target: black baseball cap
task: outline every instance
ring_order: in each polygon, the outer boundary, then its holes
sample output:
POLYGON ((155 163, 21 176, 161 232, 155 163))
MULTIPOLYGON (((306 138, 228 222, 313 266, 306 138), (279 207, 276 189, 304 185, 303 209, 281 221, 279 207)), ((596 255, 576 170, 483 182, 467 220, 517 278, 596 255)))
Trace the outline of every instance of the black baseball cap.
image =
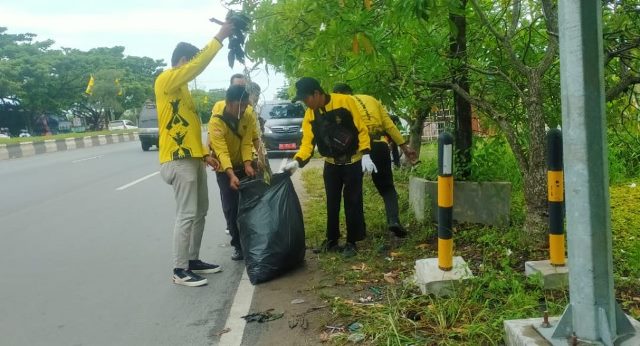
POLYGON ((313 94, 316 90, 324 93, 324 91, 317 80, 313 78, 309 77, 301 77, 295 84, 296 90, 296 94, 292 102, 294 102, 302 100, 308 96, 313 94))

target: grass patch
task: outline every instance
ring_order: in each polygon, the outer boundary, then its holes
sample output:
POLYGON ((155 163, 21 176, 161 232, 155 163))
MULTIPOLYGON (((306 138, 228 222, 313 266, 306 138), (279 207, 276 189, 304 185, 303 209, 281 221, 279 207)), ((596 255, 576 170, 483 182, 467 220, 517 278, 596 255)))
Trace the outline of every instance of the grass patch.
POLYGON ((104 131, 87 132, 77 133, 67 133, 48 136, 17 137, 11 138, 6 138, 0 139, 0 144, 12 144, 24 142, 42 142, 46 140, 53 140, 71 138, 83 138, 89 136, 105 135, 118 134, 126 134, 134 132, 138 130, 118 130, 110 131, 106 130, 104 131))
MULTIPOLYGON (((464 257, 476 277, 455 288, 453 297, 439 298, 423 294, 410 282, 414 272, 414 264, 416 259, 437 257, 437 233, 434 225, 418 223, 410 212, 408 201, 408 179, 425 167, 419 167, 411 172, 406 170, 394 171, 401 212, 401 219, 411 234, 401 242, 394 241, 387 233, 384 205, 369 176, 365 176, 363 187, 367 228, 367 239, 359 243, 360 254, 348 260, 338 254, 318 254, 321 269, 327 273, 327 281, 316 290, 332 306, 333 326, 343 327, 334 331, 330 339, 333 344, 347 344, 351 335, 362 332, 366 337, 365 343, 379 345, 500 345, 503 339, 503 320, 541 317, 545 308, 552 315, 561 315, 568 302, 568 291, 551 291, 542 289, 539 278, 524 277, 524 261, 548 258, 546 245, 531 246, 517 222, 512 227, 503 229, 470 225, 457 225, 454 231, 455 254, 464 257), (356 322, 363 325, 352 331, 347 328, 356 322)), ((640 195, 640 188, 631 188, 627 183, 611 187, 612 219, 616 297, 625 311, 635 318, 640 318, 640 216, 637 212, 640 195)), ((309 198, 305 202, 305 223, 309 245, 315 246, 325 238, 326 214, 325 196, 321 169, 305 169, 302 173, 309 198)), ((435 151, 422 149, 423 165, 429 165, 428 158, 435 151)), ((341 216, 341 233, 345 236, 344 216, 341 216)), ((515 207, 512 213, 523 213, 515 207)))

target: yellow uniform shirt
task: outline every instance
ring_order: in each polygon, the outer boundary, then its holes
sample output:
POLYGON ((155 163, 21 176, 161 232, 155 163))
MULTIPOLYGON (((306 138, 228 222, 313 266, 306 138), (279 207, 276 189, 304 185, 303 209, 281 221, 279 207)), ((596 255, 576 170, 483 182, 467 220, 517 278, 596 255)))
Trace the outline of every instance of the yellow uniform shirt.
POLYGON ((202 72, 220 49, 223 45, 215 38, 192 59, 184 65, 166 70, 159 75, 155 83, 155 92, 158 115, 159 141, 159 163, 186 158, 201 158, 208 153, 208 149, 202 144, 201 127, 201 121, 198 115, 187 84, 202 72))
MULTIPOLYGON (((368 153, 370 150, 370 140, 367 128, 362 118, 355 101, 351 96, 347 95, 331 93, 329 103, 325 105, 324 110, 318 113, 323 114, 336 110, 345 109, 351 114, 355 127, 358 132, 358 145, 357 152, 350 158, 350 162, 354 162, 360 160, 363 153, 368 153)), ((305 113, 302 124, 302 132, 303 134, 299 151, 295 154, 294 158, 303 163, 309 160, 313 154, 314 146, 314 136, 312 123, 315 119, 315 113, 312 109, 308 108, 305 113)), ((330 163, 335 164, 334 158, 325 156, 325 160, 330 163)))
POLYGON ((254 118, 246 113, 238 119, 227 118, 229 122, 236 124, 236 131, 229 127, 221 117, 228 117, 221 112, 211 116, 208 126, 208 130, 210 142, 210 146, 217 156, 221 164, 219 171, 222 172, 229 168, 236 169, 243 168, 244 161, 251 161, 253 145, 252 140, 253 129, 255 122, 254 118))
POLYGON ((396 144, 401 145, 405 143, 405 140, 382 104, 378 100, 371 96, 367 95, 353 95, 364 122, 368 128, 370 137, 374 140, 386 141, 384 134, 389 135, 396 144))
MULTIPOLYGON (((252 140, 260 139, 259 125, 257 122, 257 116, 253 107, 250 105, 246 108, 244 116, 249 116, 253 117, 255 123, 254 126, 254 130, 252 134, 252 140)), ((216 114, 223 114, 224 109, 226 105, 226 100, 222 100, 215 103, 212 109, 212 116, 216 114)))

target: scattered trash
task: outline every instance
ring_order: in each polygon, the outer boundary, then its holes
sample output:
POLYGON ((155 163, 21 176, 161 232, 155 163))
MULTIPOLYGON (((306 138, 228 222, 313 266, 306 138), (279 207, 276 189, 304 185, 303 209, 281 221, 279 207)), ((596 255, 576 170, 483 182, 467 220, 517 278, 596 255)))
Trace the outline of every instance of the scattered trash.
POLYGON ((358 299, 360 303, 372 303, 374 300, 372 296, 368 296, 366 297, 361 297, 358 299))
POLYGON ((232 330, 229 328, 225 328, 217 333, 214 334, 217 336, 221 336, 221 335, 229 332, 232 330))
POLYGON ((349 342, 356 343, 362 342, 365 338, 365 335, 361 333, 356 333, 349 335, 348 339, 349 342))
POLYGON ((390 252, 390 256, 393 258, 402 256, 402 253, 400 252, 390 252))
POLYGON ((261 323, 276 320, 282 318, 284 315, 284 313, 277 313, 271 312, 275 309, 270 309, 263 312, 260 312, 249 314, 241 317, 247 321, 247 323, 253 322, 257 322, 261 323))
POLYGON ((327 307, 327 305, 321 305, 323 306, 312 307, 308 309, 307 310, 305 313, 308 313, 316 311, 327 307))
POLYGON ((506 255, 509 256, 513 253, 511 249, 506 249, 506 255))
POLYGON ((299 314, 301 315, 296 315, 292 320, 291 318, 288 322, 290 330, 291 329, 296 328, 294 327, 300 326, 300 328, 306 330, 308 327, 308 322, 305 316, 305 314, 299 314))
POLYGON ((429 246, 429 244, 423 243, 418 245, 414 248, 416 249, 420 249, 424 250, 428 248, 429 246))
POLYGON ((305 302, 305 300, 303 299, 297 298, 299 299, 295 299, 291 301, 291 304, 301 304, 305 302))
POLYGON ((356 332, 362 329, 364 325, 358 322, 355 322, 351 324, 347 327, 351 332, 356 332))
POLYGON ((398 274, 394 272, 384 273, 383 277, 385 281, 392 284, 396 283, 396 279, 398 275, 398 274))
POLYGON ((368 288, 370 289, 369 290, 375 294, 376 296, 380 296, 382 293, 380 289, 380 288, 372 286, 368 288))
POLYGON ((351 266, 351 269, 355 271, 363 271, 363 272, 367 270, 367 267, 365 263, 361 263, 361 264, 357 266, 355 265, 351 266))
POLYGON ((632 183, 628 186, 631 188, 636 188, 637 184, 636 186, 636 183, 632 183))

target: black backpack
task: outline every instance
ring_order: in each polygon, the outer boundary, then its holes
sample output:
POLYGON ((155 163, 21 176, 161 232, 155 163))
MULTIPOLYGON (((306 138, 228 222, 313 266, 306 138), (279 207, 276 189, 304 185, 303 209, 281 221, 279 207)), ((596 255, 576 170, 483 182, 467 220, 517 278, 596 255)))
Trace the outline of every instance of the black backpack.
POLYGON ((318 148, 319 153, 323 156, 334 158, 349 158, 357 153, 358 145, 358 131, 355 126, 351 112, 344 108, 340 108, 321 113, 319 109, 314 110, 315 118, 311 123, 312 130, 314 135, 314 141, 318 148))

